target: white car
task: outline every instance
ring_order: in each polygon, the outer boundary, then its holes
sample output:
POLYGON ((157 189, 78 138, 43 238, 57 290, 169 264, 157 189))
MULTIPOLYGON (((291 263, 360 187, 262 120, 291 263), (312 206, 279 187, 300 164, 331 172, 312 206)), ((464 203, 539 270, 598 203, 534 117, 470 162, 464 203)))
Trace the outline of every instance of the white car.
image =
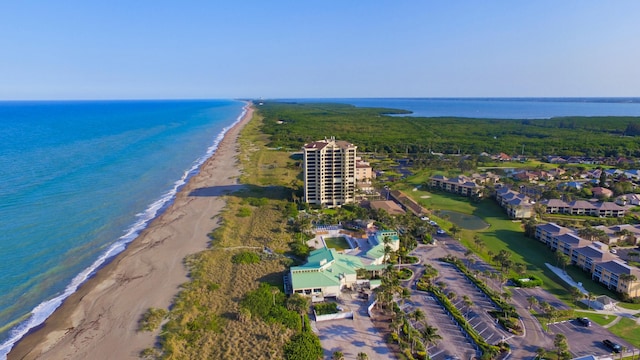
POLYGON ((425 221, 429 221, 429 218, 425 216, 420 218, 422 219, 420 220, 425 221))
POLYGON ((438 224, 434 221, 429 221, 429 224, 433 226, 437 226, 438 224))
POLYGON ((441 234, 446 234, 446 230, 445 232, 443 229, 439 229, 435 232, 438 234, 443 235, 441 234))

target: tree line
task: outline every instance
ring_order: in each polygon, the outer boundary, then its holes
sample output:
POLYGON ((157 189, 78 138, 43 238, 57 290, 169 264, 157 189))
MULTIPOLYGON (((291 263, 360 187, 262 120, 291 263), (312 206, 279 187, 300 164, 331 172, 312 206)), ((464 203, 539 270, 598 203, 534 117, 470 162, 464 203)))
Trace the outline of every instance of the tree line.
POLYGON ((432 152, 450 154, 470 154, 491 153, 523 154, 529 156, 542 156, 549 155, 572 156, 640 157, 640 144, 636 136, 640 135, 640 117, 569 117, 519 120, 511 119, 483 119, 448 117, 436 117, 432 118, 404 116, 407 112, 399 109, 361 108, 343 104, 265 102, 257 108, 263 119, 262 131, 271 136, 271 146, 297 150, 306 143, 331 136, 357 144, 359 151, 403 155, 409 157, 432 152))

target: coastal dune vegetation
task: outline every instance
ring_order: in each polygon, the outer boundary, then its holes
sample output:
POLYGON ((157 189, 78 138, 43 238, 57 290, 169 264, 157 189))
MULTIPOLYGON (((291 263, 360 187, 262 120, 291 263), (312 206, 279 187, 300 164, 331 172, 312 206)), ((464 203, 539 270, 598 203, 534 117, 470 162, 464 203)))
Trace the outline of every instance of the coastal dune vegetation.
POLYGON ((287 307, 287 300, 283 292, 282 275, 291 261, 282 254, 289 249, 290 234, 287 229, 287 218, 291 193, 290 184, 296 180, 299 170, 293 171, 288 153, 267 150, 265 135, 260 132, 261 119, 254 114, 254 119, 245 126, 239 140, 241 154, 239 160, 244 171, 241 177, 242 189, 226 196, 227 207, 218 217, 220 224, 210 235, 211 248, 184 260, 190 271, 191 282, 183 284, 182 289, 175 299, 161 331, 159 348, 147 348, 140 354, 147 358, 183 359, 188 358, 236 359, 242 358, 259 359, 285 358, 284 351, 293 347, 291 340, 301 333, 299 314, 287 307), (269 307, 255 305, 262 303, 269 307))

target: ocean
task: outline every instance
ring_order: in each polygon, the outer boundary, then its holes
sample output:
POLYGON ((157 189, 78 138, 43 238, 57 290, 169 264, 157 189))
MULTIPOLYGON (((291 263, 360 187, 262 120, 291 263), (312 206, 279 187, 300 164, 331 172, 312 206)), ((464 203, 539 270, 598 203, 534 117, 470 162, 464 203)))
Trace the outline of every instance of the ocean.
MULTIPOLYGON (((169 204, 180 187, 214 151, 225 130, 238 120, 243 110, 244 102, 220 100, 196 101, 101 101, 55 102, 0 102, 0 275, 0 359, 4 358, 14 343, 30 329, 40 324, 101 265, 120 252, 169 204)), ((398 108, 414 111, 411 116, 446 116, 523 119, 562 116, 640 116, 640 99, 289 99, 294 101, 348 103, 356 106, 398 108)))
POLYGON ((173 199, 176 192, 215 150, 225 131, 241 117, 245 102, 225 100, 189 101, 118 101, 0 102, 0 359, 5 358, 12 345, 30 329, 40 324, 85 280, 108 259, 121 252, 173 199))

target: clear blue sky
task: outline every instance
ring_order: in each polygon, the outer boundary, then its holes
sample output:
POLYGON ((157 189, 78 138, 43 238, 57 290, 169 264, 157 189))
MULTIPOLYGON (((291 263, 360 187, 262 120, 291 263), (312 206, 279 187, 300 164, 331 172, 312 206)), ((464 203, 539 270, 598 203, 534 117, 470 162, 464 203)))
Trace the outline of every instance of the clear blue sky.
POLYGON ((318 1, 166 1, 162 0, 94 1, 81 0, 47 1, 26 0, 22 1, 3 1, 0 5, 0 99, 94 99, 286 97, 473 97, 640 96, 640 1, 575 0, 571 1, 377 1, 334 0, 318 1))

